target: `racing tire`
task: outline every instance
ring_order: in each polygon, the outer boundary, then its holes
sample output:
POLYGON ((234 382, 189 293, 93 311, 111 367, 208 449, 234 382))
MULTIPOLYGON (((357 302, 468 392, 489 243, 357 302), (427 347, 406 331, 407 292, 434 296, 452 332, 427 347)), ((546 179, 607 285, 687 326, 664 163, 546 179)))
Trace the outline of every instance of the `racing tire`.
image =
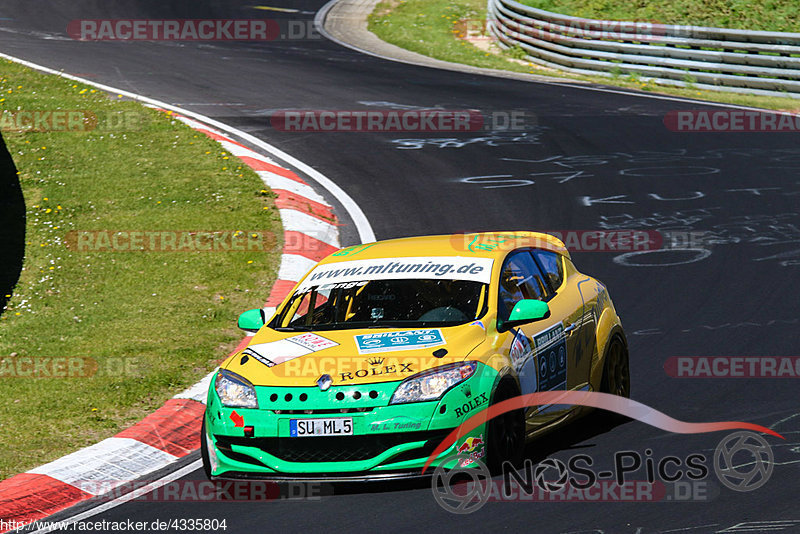
POLYGON ((206 435, 206 431, 205 414, 203 420, 201 427, 201 433, 200 437, 201 445, 201 455, 203 467, 203 470, 207 478, 210 480, 212 476, 206 435))
POLYGON ((601 387, 602 392, 611 394, 626 398, 630 398, 630 393, 631 383, 630 378, 629 357, 627 349, 621 340, 615 336, 612 340, 606 353, 601 387))
MULTIPOLYGON (((507 461, 517 468, 522 464, 525 453, 525 422, 524 407, 516 410, 511 410, 492 419, 487 423, 487 456, 486 463, 491 473, 496 474, 502 472, 502 464, 507 461)), ((518 386, 506 380, 499 385, 492 400, 492 405, 520 395, 518 386)))

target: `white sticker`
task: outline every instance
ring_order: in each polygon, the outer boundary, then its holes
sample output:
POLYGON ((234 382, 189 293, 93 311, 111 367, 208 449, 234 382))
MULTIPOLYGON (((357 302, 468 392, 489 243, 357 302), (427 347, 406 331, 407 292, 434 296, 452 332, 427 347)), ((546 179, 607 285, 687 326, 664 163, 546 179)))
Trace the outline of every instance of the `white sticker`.
POLYGON ((250 345, 245 352, 249 353, 262 363, 270 367, 281 364, 299 357, 333 347, 338 346, 338 343, 313 333, 305 333, 296 336, 273 342, 250 345), (255 356, 256 355, 260 356, 263 360, 255 356), (265 362, 271 362, 271 365, 265 362))
POLYGON ((286 340, 304 347, 314 352, 338 346, 338 343, 313 333, 306 333, 288 338, 286 340))
POLYGON ((305 290, 315 286, 346 282, 352 282, 368 280, 409 279, 425 279, 462 280, 489 283, 494 259, 490 258, 446 256, 442 257, 416 257, 386 258, 367 260, 357 260, 316 266, 299 285, 298 290, 305 290))

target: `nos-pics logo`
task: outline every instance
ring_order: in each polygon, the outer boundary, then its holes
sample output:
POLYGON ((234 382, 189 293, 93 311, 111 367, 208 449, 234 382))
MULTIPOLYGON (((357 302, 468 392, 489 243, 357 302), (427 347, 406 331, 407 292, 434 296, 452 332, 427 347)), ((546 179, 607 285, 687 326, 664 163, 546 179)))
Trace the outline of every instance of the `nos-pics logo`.
MULTIPOLYGON (((718 443, 713 456, 714 472, 721 483, 729 489, 740 492, 751 492, 765 485, 772 475, 774 468, 774 454, 769 444, 761 435, 747 431, 739 431, 725 437, 718 443)), ((472 458, 465 464, 465 455, 454 454, 448 457, 434 470, 432 481, 432 492, 437 503, 448 512, 459 514, 469 514, 482 508, 492 496, 494 483, 488 468, 482 461, 472 458), (456 467, 449 469, 442 467, 455 462, 456 467)), ((569 478, 569 470, 562 460, 548 458, 538 464, 534 472, 534 479, 537 487, 546 492, 559 492, 567 486, 569 478)))

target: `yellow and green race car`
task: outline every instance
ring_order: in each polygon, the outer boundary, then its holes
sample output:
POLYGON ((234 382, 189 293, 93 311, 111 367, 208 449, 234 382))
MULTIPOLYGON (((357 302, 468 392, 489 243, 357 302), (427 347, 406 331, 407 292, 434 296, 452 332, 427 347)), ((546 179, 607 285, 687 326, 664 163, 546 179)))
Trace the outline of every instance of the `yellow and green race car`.
MULTIPOLYGON (((564 244, 551 235, 529 232, 499 232, 395 239, 342 249, 321 261, 298 283, 270 318, 257 308, 239 317, 239 328, 256 333, 247 347, 225 360, 211 382, 202 429, 202 459, 208 477, 310 480, 361 480, 418 477, 429 456, 460 423, 495 403, 535 391, 599 391, 629 397, 630 385, 627 344, 623 328, 603 283, 577 271, 564 244)), ((434 467, 460 452, 463 466, 478 458, 496 469, 504 460, 521 461, 526 440, 579 415, 586 408, 552 405, 511 410, 466 433, 432 462, 434 467)))

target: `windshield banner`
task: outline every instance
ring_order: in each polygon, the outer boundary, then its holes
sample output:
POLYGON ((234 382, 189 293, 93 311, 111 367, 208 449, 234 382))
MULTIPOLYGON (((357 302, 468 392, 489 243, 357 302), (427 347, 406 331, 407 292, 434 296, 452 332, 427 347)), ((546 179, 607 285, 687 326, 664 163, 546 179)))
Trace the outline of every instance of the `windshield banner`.
POLYGON ((418 257, 386 258, 367 260, 358 260, 318 266, 312 270, 299 286, 298 290, 306 290, 312 287, 327 284, 368 280, 409 279, 436 279, 472 281, 484 283, 490 283, 493 259, 468 257, 447 256, 443 257, 418 257))

